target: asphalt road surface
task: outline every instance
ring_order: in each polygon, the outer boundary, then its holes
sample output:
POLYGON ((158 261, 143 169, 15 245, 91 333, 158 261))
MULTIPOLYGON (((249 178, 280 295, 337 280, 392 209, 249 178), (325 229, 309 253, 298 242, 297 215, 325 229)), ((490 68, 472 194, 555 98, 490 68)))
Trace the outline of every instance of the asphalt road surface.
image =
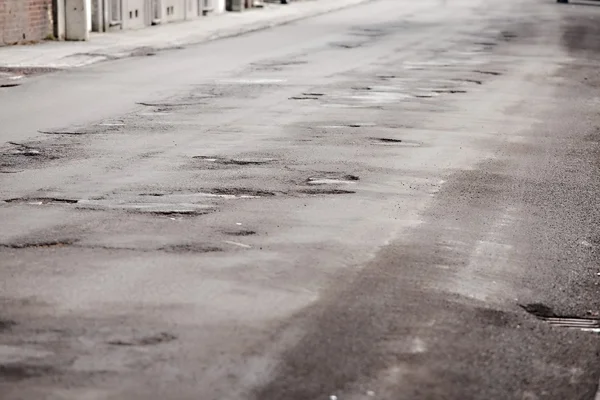
POLYGON ((0 322, 0 399, 386 400, 542 400, 594 400, 600 376, 600 336, 593 331, 600 308, 600 208, 600 4, 592 3, 557 4, 552 0, 380 0, 258 33, 33 78, 20 86, 0 89, 0 322))

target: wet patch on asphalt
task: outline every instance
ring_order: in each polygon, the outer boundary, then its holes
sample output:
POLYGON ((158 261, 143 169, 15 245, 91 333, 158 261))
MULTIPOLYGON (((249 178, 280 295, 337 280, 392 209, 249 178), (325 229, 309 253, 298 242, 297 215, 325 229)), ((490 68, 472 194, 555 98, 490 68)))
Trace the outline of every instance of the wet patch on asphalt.
POLYGON ((17 325, 16 321, 11 320, 7 319, 1 319, 0 317, 0 333, 3 332, 9 331, 10 330, 17 325))
POLYGON ((16 382, 39 377, 58 374, 58 372, 54 367, 50 366, 32 364, 22 363, 10 363, 6 364, 0 364, 0 381, 11 382, 16 382))
POLYGON ((518 318, 512 313, 504 311, 488 308, 477 308, 473 311, 475 311, 478 320, 485 324, 488 324, 492 326, 504 328, 509 327, 516 327, 520 322, 518 318))

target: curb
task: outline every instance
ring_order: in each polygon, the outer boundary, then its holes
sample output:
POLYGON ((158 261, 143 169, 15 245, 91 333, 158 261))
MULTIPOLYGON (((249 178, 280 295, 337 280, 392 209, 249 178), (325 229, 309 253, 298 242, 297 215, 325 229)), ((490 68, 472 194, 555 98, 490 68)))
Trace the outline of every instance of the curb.
MULTIPOLYGON (((207 34, 205 37, 193 38, 172 43, 154 46, 150 43, 143 46, 119 49, 113 53, 100 51, 92 54, 76 53, 64 57, 63 59, 70 57, 83 57, 84 59, 80 62, 66 63, 56 63, 52 66, 59 70, 67 70, 86 66, 104 62, 136 57, 149 48, 154 52, 158 52, 170 50, 186 45, 195 45, 223 39, 232 38, 285 25, 306 19, 357 6, 379 0, 355 0, 349 3, 336 5, 315 11, 308 11, 304 14, 281 17, 277 19, 264 21, 246 25, 236 29, 226 29, 207 34), (85 61, 85 56, 89 58, 85 61)), ((28 65, 16 64, 0 64, 0 67, 7 68, 19 68, 28 67, 28 65)), ((329 0, 316 0, 316 2, 327 1, 329 0)), ((294 7, 292 4, 284 7, 294 7)))
MULTIPOLYGON (((235 30, 226 30, 222 32, 218 31, 204 38, 200 38, 196 40, 184 41, 163 46, 154 47, 154 51, 164 51, 187 45, 195 45, 225 39, 238 37, 243 35, 270 29, 279 26, 283 26, 306 19, 315 17, 337 11, 354 7, 379 0, 357 0, 349 4, 346 4, 325 9, 314 12, 307 12, 306 14, 288 17, 283 17, 278 20, 259 23, 245 26, 235 30)), ((135 57, 135 51, 141 48, 126 49, 126 53, 102 54, 107 59, 94 61, 80 66, 91 65, 99 62, 110 61, 117 59, 121 59, 135 57)), ((64 69, 74 68, 68 67, 64 69)), ((328 1, 326 0, 318 0, 321 1, 328 1)))

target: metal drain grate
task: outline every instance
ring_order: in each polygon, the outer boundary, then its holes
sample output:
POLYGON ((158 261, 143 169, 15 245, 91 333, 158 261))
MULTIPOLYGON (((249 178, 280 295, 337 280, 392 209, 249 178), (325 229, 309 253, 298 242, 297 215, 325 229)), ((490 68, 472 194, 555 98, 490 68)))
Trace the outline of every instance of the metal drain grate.
POLYGON ((534 304, 520 305, 520 307, 530 314, 534 315, 539 320, 546 322, 552 326, 561 328, 574 329, 589 332, 600 333, 600 319, 596 318, 590 318, 571 316, 560 316, 555 314, 552 308, 540 303, 532 303, 534 304))
POLYGON ((549 323, 552 326, 564 328, 575 329, 596 333, 600 333, 600 320, 596 319, 578 318, 571 318, 549 317, 538 317, 539 319, 549 323))

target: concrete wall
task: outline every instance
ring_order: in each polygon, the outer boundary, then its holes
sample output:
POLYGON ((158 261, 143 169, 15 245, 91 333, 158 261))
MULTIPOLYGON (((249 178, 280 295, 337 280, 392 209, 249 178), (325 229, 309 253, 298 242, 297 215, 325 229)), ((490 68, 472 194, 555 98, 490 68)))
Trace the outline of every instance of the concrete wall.
POLYGON ((5 45, 41 40, 46 38, 53 33, 53 29, 52 0, 0 0, 0 46, 5 45))

